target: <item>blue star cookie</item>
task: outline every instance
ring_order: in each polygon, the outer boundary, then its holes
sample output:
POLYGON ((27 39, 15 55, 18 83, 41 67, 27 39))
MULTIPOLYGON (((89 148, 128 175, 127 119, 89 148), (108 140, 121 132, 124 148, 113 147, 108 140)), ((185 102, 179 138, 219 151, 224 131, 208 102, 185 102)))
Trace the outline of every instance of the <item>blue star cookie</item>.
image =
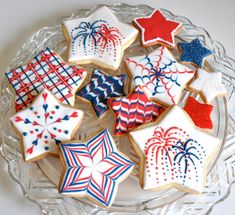
POLYGON ((98 118, 100 118, 105 114, 108 109, 108 106, 107 101, 109 98, 123 96, 125 95, 124 91, 124 87, 126 76, 127 75, 121 74, 123 75, 113 76, 107 75, 99 70, 95 69, 92 77, 90 82, 83 88, 79 91, 77 92, 77 96, 84 98, 92 103, 93 107, 98 118))
POLYGON ((205 58, 214 53, 211 51, 204 46, 198 38, 196 38, 190 42, 186 42, 178 43, 178 45, 182 52, 181 59, 182 62, 188 62, 192 63, 198 67, 202 68, 205 58))

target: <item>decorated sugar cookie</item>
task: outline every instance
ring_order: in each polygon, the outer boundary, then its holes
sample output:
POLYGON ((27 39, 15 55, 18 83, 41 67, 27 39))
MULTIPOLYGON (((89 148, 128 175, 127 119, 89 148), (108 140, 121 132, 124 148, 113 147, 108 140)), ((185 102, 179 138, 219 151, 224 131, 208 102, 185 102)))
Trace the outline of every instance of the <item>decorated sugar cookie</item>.
POLYGON ((157 101, 166 105, 170 105, 178 103, 180 99, 182 90, 184 89, 186 85, 193 77, 195 73, 194 69, 181 64, 177 62, 173 56, 166 47, 162 46, 147 55, 138 56, 126 59, 127 68, 130 73, 132 77, 132 81, 131 86, 132 90, 136 86, 142 86, 146 94, 149 98, 157 101))
POLYGON ((10 119, 12 123, 17 130, 20 136, 21 136, 22 146, 25 161, 32 161, 38 160, 47 154, 58 155, 58 145, 61 141, 70 140, 74 137, 74 132, 78 129, 83 117, 83 111, 74 108, 67 105, 67 106, 62 105, 47 89, 44 89, 37 97, 33 102, 31 106, 23 110, 18 112, 10 119))
POLYGON ((171 187, 175 187, 186 192, 202 192, 207 171, 207 167, 210 160, 214 158, 219 148, 220 143, 219 139, 201 130, 194 127, 193 123, 185 111, 176 105, 167 111, 166 111, 164 116, 158 121, 151 123, 147 126, 142 126, 130 132, 129 134, 135 150, 140 158, 141 162, 140 173, 140 181, 143 188, 147 190, 154 190, 165 189, 171 187))
POLYGON ((208 103, 212 101, 215 97, 220 96, 225 96, 227 91, 222 83, 222 73, 218 72, 206 72, 206 71, 202 69, 198 69, 197 73, 197 77, 189 86, 190 89, 199 93, 204 100, 204 101, 208 103))
POLYGON ((75 93, 83 82, 86 76, 87 72, 83 69, 67 64, 63 62, 59 55, 55 52, 48 48, 44 49, 30 61, 27 65, 21 66, 17 68, 5 73, 16 95, 16 100, 15 104, 16 112, 28 106, 37 95, 45 88, 49 90, 62 102, 66 104, 74 105, 75 98, 75 93))
POLYGON ((59 191, 63 194, 76 197, 86 197, 98 204, 104 207, 110 207, 115 198, 119 183, 129 176, 129 175, 133 169, 134 165, 128 158, 118 151, 114 141, 108 130, 104 130, 86 142, 82 142, 76 141, 72 143, 63 143, 60 145, 61 153, 61 157, 63 161, 63 169, 60 182, 59 191))
POLYGON ((178 46, 182 52, 181 59, 182 62, 191 63, 196 66, 202 68, 204 63, 204 61, 209 55, 213 54, 212 51, 211 51, 205 47, 199 39, 195 39, 190 42, 186 42, 178 43, 178 46))
POLYGON ((114 98, 109 100, 109 105, 112 109, 114 112, 116 117, 115 134, 117 135, 121 135, 126 133, 130 130, 142 124, 153 121, 154 120, 164 111, 164 108, 156 103, 155 103, 148 99, 141 87, 140 88, 139 86, 135 88, 133 92, 126 97, 122 97, 114 98))
POLYGON ((144 47, 145 46, 150 46, 158 43, 170 47, 175 47, 175 45, 174 36, 179 32, 182 27, 182 24, 173 20, 167 19, 161 11, 162 10, 154 10, 152 14, 149 16, 145 17, 135 18, 133 21, 134 25, 141 31, 141 41, 144 47))
POLYGON ((77 18, 70 20, 66 19, 63 23, 63 30, 66 38, 69 44, 68 57, 68 61, 79 64, 84 64, 93 63, 102 67, 109 68, 115 70, 119 68, 123 54, 124 49, 130 46, 133 41, 134 41, 138 34, 138 30, 132 26, 128 24, 119 21, 112 11, 112 10, 105 6, 101 7, 88 17, 77 18))
POLYGON ((126 76, 126 75, 111 76, 104 73, 97 69, 95 69, 92 77, 89 83, 77 93, 78 98, 83 98, 91 102, 97 116, 100 118, 105 114, 108 109, 107 99, 114 97, 123 96, 124 94, 124 87, 126 76))
POLYGON ((188 114, 191 118, 197 127, 204 129, 212 129, 213 127, 213 123, 211 118, 211 114, 213 110, 213 105, 208 104, 204 104, 199 102, 195 99, 193 97, 189 97, 184 108, 184 109, 188 114))

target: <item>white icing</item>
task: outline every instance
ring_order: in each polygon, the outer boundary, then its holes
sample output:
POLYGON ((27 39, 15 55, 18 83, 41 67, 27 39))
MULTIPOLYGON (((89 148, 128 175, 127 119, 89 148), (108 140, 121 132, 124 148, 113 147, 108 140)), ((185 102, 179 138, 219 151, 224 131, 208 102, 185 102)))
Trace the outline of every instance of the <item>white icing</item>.
POLYGON ((148 55, 144 55, 130 58, 126 59, 126 63, 131 74, 132 78, 131 88, 134 89, 135 86, 139 85, 143 87, 146 94, 150 99, 155 99, 169 105, 176 104, 179 102, 181 95, 182 90, 184 89, 186 84, 193 78, 195 71, 191 68, 177 62, 173 56, 166 47, 161 46, 148 55))
POLYGON ((11 121, 22 136, 22 141, 24 146, 24 150, 25 160, 27 161, 43 154, 46 153, 58 154, 58 147, 55 140, 62 141, 71 140, 72 135, 73 131, 77 128, 81 121, 83 117, 83 111, 67 106, 61 105, 53 95, 45 88, 38 96, 34 101, 31 106, 26 109, 17 113, 11 117, 11 121), (33 148, 31 153, 27 152, 32 146, 33 148), (46 111, 43 107, 43 105, 48 105, 46 111), (32 142, 37 140, 37 144, 35 146, 32 142), (47 95, 46 100, 44 101, 43 95, 47 95), (45 120, 46 116, 48 113, 47 120, 45 120), (55 135, 54 139, 51 134, 55 135), (70 115, 76 113, 72 116, 70 115), (44 147, 48 147, 47 149, 44 147), (59 120, 56 122, 54 121, 59 120))
POLYGON ((194 191, 202 192, 207 169, 208 160, 213 156, 218 149, 220 143, 219 139, 194 127, 192 122, 184 110, 177 106, 174 106, 158 123, 154 123, 147 127, 146 128, 138 129, 129 133, 133 140, 143 154, 146 160, 142 165, 144 165, 144 178, 143 185, 144 189, 157 189, 170 186, 179 185, 194 191), (191 155, 194 165, 189 159, 187 160, 189 165, 186 172, 186 176, 184 179, 185 163, 183 153, 179 153, 180 151, 175 148, 168 149, 168 154, 171 159, 168 158, 164 150, 162 156, 160 144, 165 145, 164 141, 169 144, 175 145, 179 140, 184 143, 189 139, 193 140, 197 142, 190 141, 187 147, 188 151, 193 153, 200 159, 196 159, 195 155, 191 155), (159 139, 162 141, 156 142, 157 139, 153 139, 146 145, 148 146, 155 141, 155 143, 149 152, 148 157, 145 153, 147 154, 145 145, 150 138, 153 138, 154 131, 158 131, 162 136, 169 128, 174 127, 180 128, 181 130, 174 128, 164 137, 159 139), (188 148, 195 146, 196 149, 188 148), (165 132, 160 132, 162 128, 165 132), (169 165, 171 160, 173 165, 169 165), (182 158, 179 163, 178 163, 181 156, 182 158), (179 154, 176 158, 177 152, 179 154), (158 159, 156 162, 156 156, 158 159), (174 158, 176 159, 174 163, 174 158))
POLYGON ((84 18, 78 18, 70 20, 64 20, 63 22, 71 43, 69 49, 69 62, 73 62, 80 63, 91 61, 94 63, 104 64, 106 66, 112 69, 116 69, 119 67, 123 53, 123 50, 128 47, 130 42, 133 42, 138 34, 138 30, 132 26, 128 24, 119 21, 118 19, 108 7, 104 6, 101 7, 88 17, 84 18), (106 35, 104 30, 108 30, 108 28, 111 32, 111 38, 107 33, 106 35), (92 28, 88 27, 87 23, 88 24, 93 25, 92 28), (93 33, 91 36, 91 31, 93 33), (92 23, 97 22, 94 24, 92 23))
POLYGON ((222 96, 226 95, 226 90, 222 83, 222 73, 218 72, 208 72, 202 69, 198 69, 197 74, 197 78, 190 84, 190 88, 194 89, 192 90, 200 91, 203 95, 206 100, 206 102, 211 102, 214 98, 218 96, 222 96))

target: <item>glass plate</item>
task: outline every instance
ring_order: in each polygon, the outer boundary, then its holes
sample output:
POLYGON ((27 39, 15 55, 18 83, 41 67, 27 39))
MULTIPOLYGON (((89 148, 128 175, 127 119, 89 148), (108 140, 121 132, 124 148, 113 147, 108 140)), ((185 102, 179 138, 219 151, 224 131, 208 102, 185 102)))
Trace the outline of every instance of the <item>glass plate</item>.
MULTIPOLYGON (((212 161, 210 165, 206 185, 203 193, 199 195, 185 194, 172 188, 161 192, 156 192, 144 191, 140 189, 138 179, 138 165, 133 174, 127 180, 120 184, 117 197, 112 207, 107 210, 100 208, 84 199, 78 199, 66 197, 58 194, 56 186, 60 172, 60 164, 57 158, 46 158, 36 163, 28 164, 23 161, 20 149, 19 139, 12 129, 9 122, 9 118, 13 113, 13 108, 14 98, 12 93, 9 89, 5 78, 1 77, 0 100, 0 106, 1 152, 8 163, 10 175, 20 184, 26 197, 37 203, 45 214, 139 214, 204 214, 208 212, 214 204, 225 197, 229 191, 229 187, 235 179, 234 163, 235 159, 235 138, 233 134, 235 130, 235 96, 234 92, 235 80, 235 61, 226 56, 223 46, 219 43, 211 39, 207 31, 202 28, 197 27, 184 17, 174 15, 167 10, 163 10, 164 14, 169 18, 183 23, 183 30, 176 37, 176 42, 181 41, 189 41, 197 37, 201 39, 207 47, 214 51, 214 56, 210 58, 206 66, 208 70, 217 70, 223 73, 223 81, 228 91, 227 102, 225 98, 219 98, 213 101, 214 108, 212 116, 215 128, 213 132, 221 141, 221 149, 218 154, 216 161, 212 161)), ((66 44, 61 28, 61 21, 65 18, 71 17, 86 16, 93 12, 96 8, 89 10, 79 10, 70 16, 66 17, 62 17, 49 26, 45 27, 38 31, 30 41, 25 43, 8 69, 27 63, 36 54, 42 49, 49 47, 55 50, 65 58, 66 44)), ((76 134, 76 138, 81 140, 100 129, 106 127, 112 131, 114 117, 110 111, 98 124, 88 103, 78 103, 75 105, 81 109, 86 110, 83 125, 76 134)), ((134 17, 145 16, 151 13, 153 9, 145 5, 132 6, 125 4, 119 4, 110 6, 122 22, 130 23, 134 17)), ((127 142, 127 138, 115 138, 119 148, 133 159, 136 159, 135 155, 127 142)), ((136 41, 125 53, 125 57, 137 55, 141 52, 147 53, 156 47, 145 49, 139 47, 139 41, 136 41)), ((183 105, 189 94, 199 100, 201 99, 195 94, 184 91, 180 105, 183 105)), ((177 59, 179 56, 177 50, 172 50, 177 59)), ((117 73, 121 73, 123 71, 122 67, 117 73)), ((91 66, 88 70, 92 70, 91 66)))

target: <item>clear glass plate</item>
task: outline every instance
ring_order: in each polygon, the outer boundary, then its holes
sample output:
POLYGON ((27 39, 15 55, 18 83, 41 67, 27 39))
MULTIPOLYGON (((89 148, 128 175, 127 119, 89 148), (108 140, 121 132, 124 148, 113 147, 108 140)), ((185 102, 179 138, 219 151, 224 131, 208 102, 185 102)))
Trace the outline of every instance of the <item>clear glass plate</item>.
MULTIPOLYGON (((10 126, 9 119, 13 112, 14 97, 8 86, 6 79, 1 77, 0 100, 0 105, 1 153, 7 161, 9 166, 9 173, 21 186, 25 196, 39 204, 45 214, 139 214, 204 214, 208 212, 214 204, 225 197, 229 191, 229 187, 235 179, 234 163, 235 159, 235 139, 234 135, 235 127, 235 96, 234 92, 235 80, 235 61, 226 56, 223 46, 219 43, 211 39, 208 33, 202 28, 197 27, 184 17, 174 15, 167 10, 163 10, 164 14, 169 18, 183 23, 183 30, 176 37, 177 41, 189 41, 198 37, 205 43, 207 47, 214 51, 214 57, 210 58, 206 66, 208 70, 217 70, 223 73, 223 81, 228 91, 227 102, 225 98, 219 98, 213 101, 214 108, 212 116, 214 124, 214 129, 213 134, 221 140, 221 149, 218 153, 216 160, 211 162, 209 169, 206 186, 202 194, 198 195, 186 194, 172 188, 161 192, 156 192, 144 191, 140 189, 138 179, 138 165, 133 174, 127 180, 120 184, 117 197, 111 209, 105 210, 83 199, 68 198, 58 194, 56 185, 60 174, 60 164, 58 159, 48 157, 36 163, 28 164, 23 161, 20 149, 19 139, 10 126)), ((62 17, 49 26, 45 27, 38 31, 30 41, 25 43, 11 64, 9 68, 13 68, 26 63, 38 52, 46 47, 50 47, 60 54, 66 59, 65 52, 67 46, 61 28, 61 22, 64 18, 81 16, 87 16, 95 10, 95 8, 90 10, 79 10, 70 16, 66 17, 62 17)), ((100 129, 105 127, 112 131, 113 127, 114 117, 110 111, 101 121, 96 120, 90 105, 86 103, 77 102, 76 106, 85 111, 85 118, 82 126, 76 134, 76 138, 81 140, 100 129)), ((133 18, 140 16, 145 16, 151 13, 153 9, 145 5, 132 6, 125 4, 117 4, 110 7, 122 21, 130 23, 133 18)), ((115 138, 119 148, 133 159, 136 159, 126 137, 122 138, 115 138)), ((139 46, 138 40, 125 52, 125 57, 147 52, 151 51, 154 47, 144 49, 139 46)), ((183 105, 189 95, 201 99, 195 94, 184 91, 180 105, 183 105)), ((172 50, 177 59, 179 56, 177 50, 172 50)), ((123 72, 123 67, 117 73, 123 72)), ((88 70, 92 71, 92 66, 88 70)))

